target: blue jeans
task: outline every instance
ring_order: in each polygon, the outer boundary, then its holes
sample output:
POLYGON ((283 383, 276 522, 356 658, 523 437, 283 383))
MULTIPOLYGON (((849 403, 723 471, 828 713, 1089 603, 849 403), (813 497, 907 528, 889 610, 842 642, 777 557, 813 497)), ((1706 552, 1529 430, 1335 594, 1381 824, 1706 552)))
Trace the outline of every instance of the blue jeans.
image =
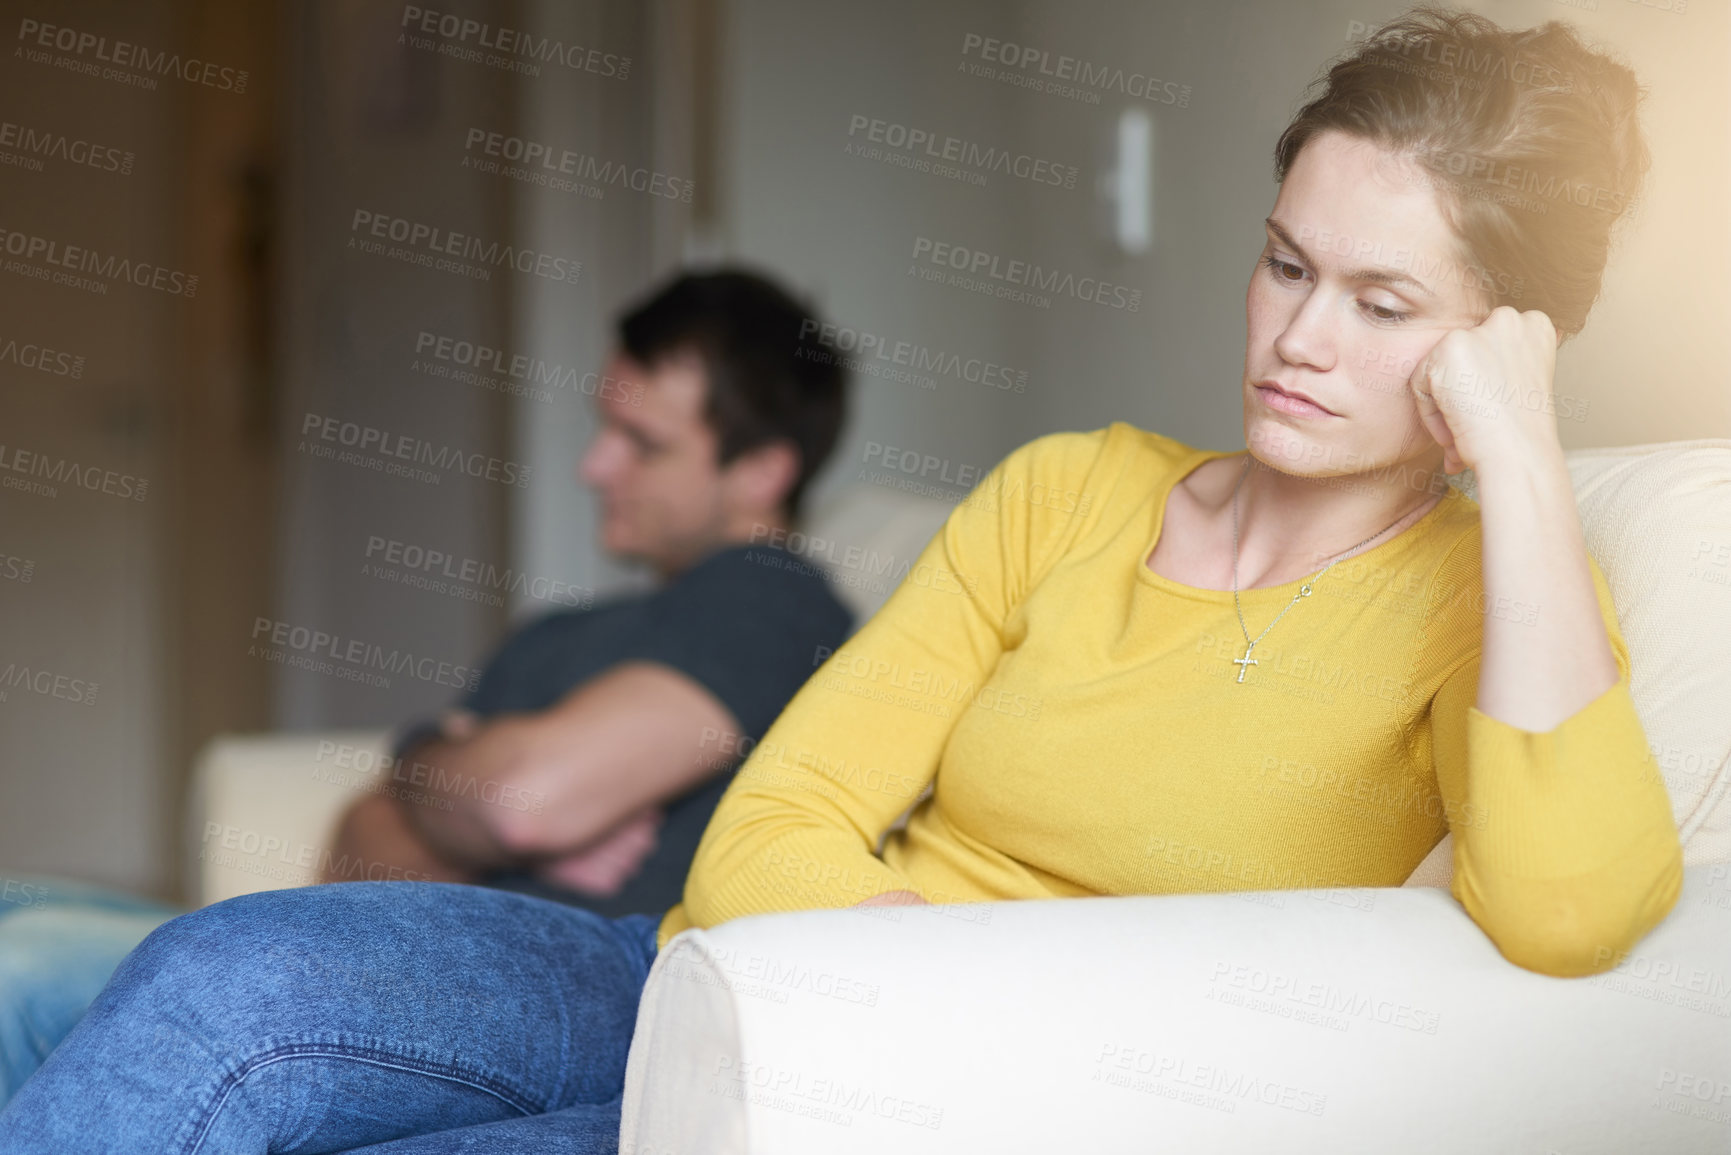
POLYGON ((341 883, 244 895, 165 921, 129 954, 78 1024, 0 1115, 0 1155, 164 1153, 214 1155, 363 1151, 368 1155, 616 1152, 625 1066, 641 991, 654 957, 659 916, 633 913, 615 918, 530 896, 470 885, 397 881, 341 883))
POLYGON ((0 1107, 10 1099, 84 1014, 121 960, 156 926, 182 912, 179 908, 104 887, 57 877, 8 876, 0 893, 0 1107))

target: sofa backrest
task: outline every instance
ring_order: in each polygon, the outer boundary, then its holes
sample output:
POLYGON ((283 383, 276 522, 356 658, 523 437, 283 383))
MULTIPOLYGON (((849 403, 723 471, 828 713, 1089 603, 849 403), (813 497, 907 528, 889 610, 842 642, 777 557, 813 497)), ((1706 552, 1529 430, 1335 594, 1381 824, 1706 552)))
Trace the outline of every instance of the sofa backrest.
POLYGON ((1671 797, 1687 864, 1731 862, 1731 439, 1704 439, 1570 452, 1567 457, 1588 548, 1606 576, 1629 653, 1631 695, 1671 797))
POLYGON ((824 567, 832 579, 837 597, 854 611, 856 632, 887 599, 956 506, 955 501, 944 501, 879 486, 853 485, 819 504, 806 521, 805 532, 797 537, 790 534, 787 543, 790 550, 824 567))

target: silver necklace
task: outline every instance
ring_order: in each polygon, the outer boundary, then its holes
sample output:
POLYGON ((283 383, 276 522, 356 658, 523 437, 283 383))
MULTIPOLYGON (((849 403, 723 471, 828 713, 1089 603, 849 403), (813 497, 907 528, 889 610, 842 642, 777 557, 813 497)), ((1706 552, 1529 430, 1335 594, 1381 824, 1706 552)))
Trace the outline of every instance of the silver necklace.
POLYGON ((1338 555, 1314 577, 1303 583, 1293 599, 1254 641, 1250 640, 1239 603, 1237 565, 1239 549, 1238 520, 1238 494, 1249 471, 1252 458, 1247 454, 1245 465, 1233 494, 1234 556, 1233 571, 1233 590, 1235 607, 1247 645, 1244 657, 1231 660, 1241 668, 1236 682, 1242 684, 1249 665, 1260 664, 1250 656, 1254 648, 1294 605, 1312 593, 1312 585, 1343 557, 1356 551, 1382 535, 1410 515, 1410 510, 1379 533, 1338 555))

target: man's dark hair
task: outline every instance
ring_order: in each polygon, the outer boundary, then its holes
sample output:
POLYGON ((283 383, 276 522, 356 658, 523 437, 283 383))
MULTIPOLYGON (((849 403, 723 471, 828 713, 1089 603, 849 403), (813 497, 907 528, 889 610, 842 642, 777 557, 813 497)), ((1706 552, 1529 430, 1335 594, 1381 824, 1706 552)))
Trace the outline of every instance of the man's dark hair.
POLYGON ((718 465, 723 466, 749 450, 778 439, 789 439, 800 452, 799 474, 783 500, 789 517, 797 517, 805 489, 835 446, 846 405, 847 372, 837 352, 816 340, 823 323, 816 313, 765 276, 736 267, 686 274, 632 307, 617 322, 621 347, 630 358, 647 367, 670 355, 694 350, 703 362, 707 384, 704 417, 718 436, 718 465))

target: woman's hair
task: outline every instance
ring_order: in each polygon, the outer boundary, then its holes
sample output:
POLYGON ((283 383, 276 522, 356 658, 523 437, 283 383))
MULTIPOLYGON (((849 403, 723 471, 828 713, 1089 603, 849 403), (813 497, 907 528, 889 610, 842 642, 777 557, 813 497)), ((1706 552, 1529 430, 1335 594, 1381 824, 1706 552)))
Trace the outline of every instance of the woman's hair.
POLYGON ((1461 243, 1468 266, 1462 282, 1479 287, 1490 305, 1543 310, 1564 338, 1580 331, 1599 294, 1614 224, 1631 208, 1651 160, 1636 117, 1643 91, 1629 67, 1585 45, 1570 25, 1554 20, 1524 31, 1506 31, 1483 16, 1423 5, 1378 28, 1308 88, 1326 82, 1325 91, 1300 109, 1275 146, 1275 177, 1282 183, 1302 146, 1320 131, 1334 128, 1412 161, 1437 192, 1441 213, 1461 243))

